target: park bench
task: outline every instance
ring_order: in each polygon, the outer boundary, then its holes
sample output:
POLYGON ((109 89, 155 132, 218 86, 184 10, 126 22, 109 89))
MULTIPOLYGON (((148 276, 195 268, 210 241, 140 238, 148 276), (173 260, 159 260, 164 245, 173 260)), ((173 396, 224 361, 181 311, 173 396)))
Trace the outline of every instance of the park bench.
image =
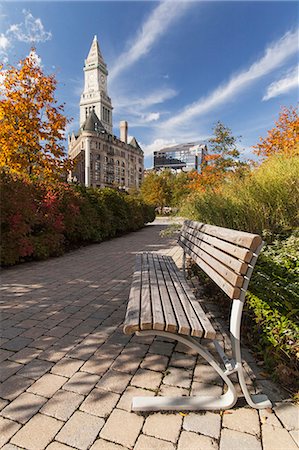
POLYGON ((262 239, 259 235, 228 229, 192 221, 185 221, 179 234, 178 243, 183 248, 183 274, 177 267, 171 257, 151 252, 144 252, 136 255, 136 266, 131 287, 126 316, 123 329, 125 334, 135 333, 142 336, 155 335, 173 339, 184 344, 197 352, 214 368, 227 385, 226 393, 216 397, 207 396, 173 397, 134 397, 131 410, 138 411, 171 410, 215 410, 231 408, 237 401, 236 389, 229 377, 237 372, 240 385, 247 402, 251 407, 260 409, 272 406, 270 402, 264 394, 251 395, 246 386, 241 357, 240 340, 240 326, 246 291, 257 259, 263 245, 262 239), (225 292, 232 301, 230 320, 230 333, 232 348, 232 357, 226 355, 217 339, 215 330, 185 278, 186 262, 186 254, 225 292), (220 359, 220 364, 207 349, 204 344, 212 339, 220 359))

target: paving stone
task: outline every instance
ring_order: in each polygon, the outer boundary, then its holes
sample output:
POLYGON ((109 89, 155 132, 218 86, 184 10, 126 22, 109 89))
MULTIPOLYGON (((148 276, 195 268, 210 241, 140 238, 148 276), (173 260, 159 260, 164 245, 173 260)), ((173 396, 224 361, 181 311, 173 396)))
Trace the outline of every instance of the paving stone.
POLYGON ((0 379, 1 382, 5 381, 8 378, 14 374, 18 371, 23 367, 23 365, 12 361, 7 360, 1 362, 0 379))
POLYGON ((113 363, 114 359, 110 357, 108 358, 100 358, 97 356, 93 355, 89 360, 84 363, 80 370, 86 372, 93 374, 100 375, 100 376, 104 374, 110 367, 113 363))
POLYGON ((39 379, 31 386, 26 391, 30 392, 49 398, 66 383, 67 379, 67 378, 52 374, 45 374, 39 379))
POLYGON ((127 353, 124 351, 118 356, 111 366, 112 369, 115 370, 131 374, 134 374, 138 368, 144 357, 140 356, 132 356, 131 354, 127 353))
POLYGON ((0 349, 0 362, 1 362, 7 359, 12 355, 14 355, 14 353, 10 351, 2 349, 0 349))
POLYGON ((161 396, 167 396, 171 397, 178 396, 189 396, 189 391, 188 389, 179 387, 162 384, 159 389, 158 395, 161 396))
POLYGON ((139 388, 132 386, 128 386, 121 397, 117 405, 117 408, 122 409, 123 409, 130 412, 131 410, 131 406, 133 397, 149 396, 153 396, 155 394, 151 391, 147 390, 140 388, 139 388))
POLYGON ((12 420, 14 420, 23 424, 25 423, 35 415, 46 401, 44 397, 39 396, 25 392, 19 396, 12 402, 2 410, 1 415, 12 420))
POLYGON ((152 354, 147 354, 146 356, 140 365, 141 368, 145 369, 149 369, 155 371, 163 372, 166 368, 168 364, 168 357, 162 355, 152 354))
POLYGON ((178 342, 175 347, 175 351, 196 356, 198 356, 198 353, 194 350, 182 343, 178 342))
POLYGON ((28 422, 15 434, 11 440, 12 444, 16 445, 27 450, 43 450, 53 439, 64 423, 55 419, 41 414, 37 414, 28 422))
POLYGON ((20 336, 29 338, 36 339, 42 335, 43 335, 44 331, 44 329, 39 327, 34 327, 30 329, 26 329, 20 336))
POLYGON ((192 383, 191 390, 191 395, 210 396, 219 396, 223 393, 223 388, 220 386, 213 384, 200 383, 195 381, 192 383))
POLYGON ((299 447, 299 430, 293 430, 289 432, 289 433, 298 447, 299 447))
POLYGON ((37 357, 42 351, 37 349, 31 348, 24 348, 18 352, 11 355, 9 359, 20 363, 22 364, 26 364, 28 363, 37 357))
POLYGON ((121 394, 126 388, 131 378, 131 375, 115 371, 111 369, 103 376, 97 384, 97 388, 98 387, 102 389, 121 394))
POLYGON ((183 368, 188 369, 193 369, 196 363, 196 357, 191 355, 181 353, 177 352, 174 352, 171 357, 169 364, 170 366, 183 368))
POLYGON ((26 319, 26 320, 21 321, 17 326, 22 328, 29 329, 30 329, 39 323, 37 320, 30 319, 26 319))
POLYGON ((140 435, 133 450, 175 450, 175 446, 171 443, 160 439, 156 439, 156 438, 144 435, 140 435))
POLYGON ((12 327, 9 327, 5 329, 1 329, 1 336, 5 338, 11 339, 16 337, 21 334, 24 330, 24 329, 12 327))
POLYGON ((9 443, 0 448, 3 450, 24 450, 22 449, 21 448, 9 443))
POLYGON ((68 358, 63 358, 52 367, 51 372, 52 373, 70 378, 74 373, 78 371, 80 367, 85 363, 83 362, 85 361, 68 358))
POLYGON ((90 447, 95 440, 104 423, 103 419, 80 411, 76 411, 72 417, 68 421, 60 431, 56 437, 56 440, 63 443, 71 446, 81 450, 84 450, 90 447))
POLYGON ((19 369, 18 375, 24 376, 28 378, 31 378, 37 380, 43 375, 50 370, 53 365, 54 364, 52 364, 48 362, 36 359, 26 364, 20 371, 19 369))
POLYGON ((52 345, 53 345, 53 343, 57 341, 57 337, 47 336, 43 335, 45 336, 41 336, 37 339, 32 342, 30 346, 41 350, 45 350, 52 345))
POLYGON ((12 339, 3 344, 2 347, 7 350, 18 351, 32 343, 33 340, 28 338, 22 337, 16 337, 12 339))
MULTIPOLYGON (((249 434, 227 429, 223 429, 221 433, 220 444, 219 450, 240 450, 240 444, 242 449, 243 450, 263 450, 260 441, 256 437, 249 434)), ((281 448, 280 450, 287 450, 285 447, 285 449, 281 448)), ((271 449, 266 449, 269 450, 271 449)))
POLYGON ((63 387, 63 389, 81 394, 85 395, 88 394, 95 385, 99 380, 99 376, 83 372, 76 372, 70 379, 63 387))
POLYGON ((10 439, 17 431, 20 427, 21 425, 8 419, 1 417, 0 418, 0 427, 1 431, 0 436, 0 447, 2 448, 3 445, 7 443, 10 439))
POLYGON ((69 446, 56 441, 54 441, 48 446, 47 446, 46 450, 70 450, 74 448, 69 446))
POLYGON ((68 420, 76 409, 77 409, 84 399, 84 396, 73 392, 66 391, 62 389, 56 392, 52 398, 45 404, 41 410, 41 413, 48 415, 60 420, 64 421, 68 420))
POLYGON ((182 416, 175 414, 167 414, 157 413, 147 417, 143 429, 143 433, 157 438, 175 443, 177 442, 181 428, 182 420, 182 416))
POLYGON ((183 369, 179 368, 172 367, 168 367, 166 374, 163 380, 163 384, 164 384, 181 387, 189 389, 188 388, 190 387, 192 379, 192 373, 183 369))
POLYGON ((95 441, 90 450, 123 450, 126 448, 112 442, 107 441, 103 439, 98 439, 100 440, 95 441))
POLYGON ((255 435, 260 435, 260 428, 258 411, 251 408, 238 408, 240 409, 230 410, 226 412, 228 413, 223 415, 223 427, 242 432, 244 432, 255 435))
POLYGON ((265 409, 263 409, 259 410, 259 412, 260 420, 261 424, 265 424, 280 428, 282 428, 282 424, 281 423, 275 415, 273 410, 269 408, 265 409))
POLYGON ((14 399, 29 387, 34 381, 33 379, 29 379, 18 375, 14 375, 5 381, 0 385, 0 397, 7 400, 12 400, 14 399))
POLYGON ((299 450, 295 442, 290 435, 286 429, 274 427, 270 425, 264 424, 266 425, 262 425, 262 434, 263 450, 299 450))
POLYGON ((148 389, 157 390, 161 382, 162 378, 162 374, 160 373, 145 369, 138 369, 138 370, 134 376, 131 381, 131 385, 139 387, 148 389))
POLYGON ((163 355, 170 356, 173 350, 174 346, 174 344, 166 342, 158 341, 155 340, 151 345, 149 348, 149 353, 151 353, 163 355))
POLYGON ((193 377, 195 381, 202 382, 200 383, 213 384, 221 385, 223 384, 223 380, 221 378, 217 373, 210 365, 204 364, 197 364, 195 368, 193 377))
POLYGON ((218 450, 218 446, 217 442, 213 439, 209 437, 203 435, 199 435, 195 433, 183 431, 179 439, 178 443, 177 450, 218 450))
POLYGON ((46 350, 40 353, 40 354, 38 357, 39 359, 44 360, 55 363, 59 361, 64 357, 67 352, 68 351, 59 351, 54 345, 46 350))
POLYGON ((274 408, 274 410, 276 414, 283 424, 286 429, 290 431, 294 429, 299 429, 299 406, 291 403, 289 402, 285 402, 283 403, 278 403, 274 408))
POLYGON ((144 420, 144 418, 136 414, 127 412, 122 410, 114 409, 104 426, 100 434, 100 437, 117 443, 122 445, 126 447, 132 448, 141 430, 144 420))
POLYGON ((111 412, 117 403, 120 397, 118 394, 101 389, 95 388, 91 392, 84 401, 80 407, 80 410, 97 416, 105 418, 108 417, 111 412))
POLYGON ((198 414, 192 413, 188 414, 184 419, 183 428, 184 430, 199 433, 213 438, 218 439, 220 435, 221 421, 220 414, 209 412, 207 411, 202 414, 198 414))
POLYGON ((55 326, 55 327, 49 330, 44 334, 46 335, 56 337, 62 337, 68 333, 70 330, 71 332, 71 328, 67 328, 63 326, 55 326))
POLYGON ((0 411, 4 409, 4 408, 9 402, 0 398, 0 411))

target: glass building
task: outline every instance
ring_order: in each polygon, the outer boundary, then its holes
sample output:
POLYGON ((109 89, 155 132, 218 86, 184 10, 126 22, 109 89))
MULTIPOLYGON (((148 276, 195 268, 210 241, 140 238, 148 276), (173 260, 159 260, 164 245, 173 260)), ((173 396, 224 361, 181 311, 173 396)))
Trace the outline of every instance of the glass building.
POLYGON ((164 148, 158 151, 154 152, 154 169, 158 170, 165 169, 172 169, 176 171, 180 170, 187 171, 195 170, 200 173, 201 168, 204 158, 207 153, 207 147, 206 143, 200 143, 192 142, 190 143, 186 143, 164 148))

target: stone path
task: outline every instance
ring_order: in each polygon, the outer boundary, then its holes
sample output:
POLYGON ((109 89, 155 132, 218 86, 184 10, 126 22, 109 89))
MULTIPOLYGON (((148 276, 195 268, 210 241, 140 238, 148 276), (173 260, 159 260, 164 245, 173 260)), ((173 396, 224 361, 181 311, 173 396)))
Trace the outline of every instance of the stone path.
MULTIPOLYGON (((0 449, 49 450, 79 449, 106 450, 132 449, 137 450, 294 450, 298 441, 298 408, 272 383, 264 377, 248 350, 244 351, 245 363, 248 373, 247 381, 253 392, 261 388, 275 403, 274 410, 259 411, 249 409, 241 398, 231 411, 223 414, 217 412, 136 414, 129 411, 133 395, 177 395, 201 392, 214 394, 223 391, 221 382, 204 362, 180 345, 158 338, 154 339, 126 336, 121 332, 136 252, 143 250, 154 250, 172 255, 179 264, 181 253, 172 238, 160 238, 159 233, 165 226, 157 220, 155 225, 113 240, 83 248, 58 258, 21 265, 4 271, 2 276, 0 358, 1 362, 0 413, 0 449)), ((210 305, 220 326, 223 320, 214 305, 210 305)), ((225 345, 230 347, 225 330, 218 328, 225 345)))

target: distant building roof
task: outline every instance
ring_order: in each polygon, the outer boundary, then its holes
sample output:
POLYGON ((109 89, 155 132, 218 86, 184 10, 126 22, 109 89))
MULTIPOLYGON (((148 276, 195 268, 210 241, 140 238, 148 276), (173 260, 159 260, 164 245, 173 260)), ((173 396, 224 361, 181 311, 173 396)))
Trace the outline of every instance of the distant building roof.
POLYGON ((103 125, 98 117, 94 111, 92 110, 86 119, 81 128, 82 131, 92 131, 100 133, 106 133, 106 131, 103 125))
POLYGON ((206 146, 208 142, 206 141, 202 141, 200 142, 190 142, 181 144, 177 144, 172 146, 166 147, 163 148, 158 151, 154 152, 155 154, 161 152, 175 152, 179 151, 188 150, 193 147, 195 146, 199 146, 202 147, 206 146))
POLYGON ((129 145, 130 145, 136 148, 141 150, 141 148, 137 141, 135 137, 133 137, 130 142, 129 145))

